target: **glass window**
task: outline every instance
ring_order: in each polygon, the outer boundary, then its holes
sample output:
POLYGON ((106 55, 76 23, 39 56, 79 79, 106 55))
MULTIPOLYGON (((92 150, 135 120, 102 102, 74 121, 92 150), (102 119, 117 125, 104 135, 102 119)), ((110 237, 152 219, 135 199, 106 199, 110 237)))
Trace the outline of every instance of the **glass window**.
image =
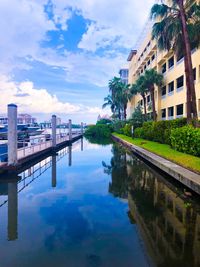
POLYGON ((143 100, 141 100, 140 103, 141 107, 143 104, 143 100))
POLYGON ((168 61, 168 68, 170 68, 174 66, 174 56, 172 56, 168 61))
POLYGON ((150 60, 148 60, 147 65, 150 65, 150 60))
POLYGON ((181 54, 177 56, 177 62, 183 59, 184 55, 183 57, 183 54, 181 54))
POLYGON ((177 112, 177 116, 183 115, 183 104, 178 105, 176 106, 177 112))
POLYGON ((147 102, 149 103, 151 100, 151 98, 149 94, 147 97, 147 102))
POLYGON ((144 70, 146 70, 146 64, 144 67, 144 70))
POLYGON ((163 109, 161 110, 162 118, 166 118, 166 109, 163 109))
POLYGON ((155 58, 155 54, 153 54, 151 58, 152 62, 155 58))
POLYGON ((174 116, 174 107, 172 106, 173 107, 169 107, 168 110, 168 116, 170 117, 174 116))
POLYGON ((183 87, 184 85, 184 76, 183 75, 179 77, 179 79, 178 77, 176 81, 177 85, 177 89, 183 87))
POLYGON ((172 81, 172 82, 168 84, 168 93, 172 93, 174 90, 174 81, 172 81))
POLYGON ((164 96, 166 95, 166 86, 163 86, 161 90, 161 95, 164 96))
POLYGON ((162 65, 162 73, 164 74, 166 71, 166 63, 162 65))
POLYGON ((193 72, 194 81, 196 81, 196 67, 195 69, 194 67, 193 72))

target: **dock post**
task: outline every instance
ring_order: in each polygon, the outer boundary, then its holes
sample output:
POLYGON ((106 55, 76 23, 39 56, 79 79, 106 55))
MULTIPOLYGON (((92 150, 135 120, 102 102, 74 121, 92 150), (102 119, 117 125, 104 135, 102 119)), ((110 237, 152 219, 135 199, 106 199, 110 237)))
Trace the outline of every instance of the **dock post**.
POLYGON ((56 147, 56 125, 57 123, 56 119, 56 115, 52 115, 52 146, 55 147, 56 147))
POLYGON ((83 135, 83 122, 81 122, 81 135, 83 135))
POLYGON ((11 166, 15 166, 17 163, 17 105, 13 104, 9 104, 8 107, 8 165, 11 166))
POLYGON ((69 132, 69 141, 73 140, 72 139, 72 122, 70 118, 69 120, 68 126, 69 132))

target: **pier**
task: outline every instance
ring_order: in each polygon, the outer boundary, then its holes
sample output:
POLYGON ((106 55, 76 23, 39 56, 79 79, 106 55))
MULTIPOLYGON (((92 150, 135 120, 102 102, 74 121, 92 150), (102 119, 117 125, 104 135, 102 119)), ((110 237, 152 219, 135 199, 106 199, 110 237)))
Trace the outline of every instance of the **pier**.
POLYGON ((46 135, 44 134, 36 137, 32 137, 28 140, 24 139, 25 140, 18 140, 17 133, 17 106, 14 104, 8 104, 8 133, 7 152, 0 154, 1 161, 0 164, 0 171, 9 170, 15 170, 33 160, 45 154, 50 152, 54 152, 65 146, 71 146, 73 142, 83 137, 83 123, 81 123, 81 129, 72 130, 72 122, 70 118, 68 125, 69 125, 67 133, 57 133, 57 119, 56 115, 52 115, 52 123, 51 134, 46 135), (1 159, 4 158, 4 160, 1 159))

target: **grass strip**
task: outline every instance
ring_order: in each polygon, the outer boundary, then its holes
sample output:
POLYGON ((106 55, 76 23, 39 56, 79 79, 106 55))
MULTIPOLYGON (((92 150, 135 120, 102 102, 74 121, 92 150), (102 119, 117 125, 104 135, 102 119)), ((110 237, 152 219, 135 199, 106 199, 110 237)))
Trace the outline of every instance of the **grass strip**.
POLYGON ((130 143, 140 147, 158 155, 175 163, 198 173, 200 173, 200 157, 198 157, 180 152, 177 151, 171 148, 169 145, 151 141, 143 139, 138 138, 134 138, 134 139, 125 135, 116 133, 113 133, 113 135, 122 139, 130 143))

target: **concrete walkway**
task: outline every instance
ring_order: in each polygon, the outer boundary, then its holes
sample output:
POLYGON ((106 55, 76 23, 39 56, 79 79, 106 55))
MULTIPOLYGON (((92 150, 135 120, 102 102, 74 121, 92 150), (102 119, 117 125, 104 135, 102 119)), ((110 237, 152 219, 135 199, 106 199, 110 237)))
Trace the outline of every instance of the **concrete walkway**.
POLYGON ((163 158, 155 154, 137 146, 126 141, 118 137, 114 136, 112 136, 114 140, 118 141, 119 142, 127 147, 132 151, 158 168, 177 180, 190 189, 194 191, 199 194, 200 194, 200 175, 189 170, 183 167, 163 158))

